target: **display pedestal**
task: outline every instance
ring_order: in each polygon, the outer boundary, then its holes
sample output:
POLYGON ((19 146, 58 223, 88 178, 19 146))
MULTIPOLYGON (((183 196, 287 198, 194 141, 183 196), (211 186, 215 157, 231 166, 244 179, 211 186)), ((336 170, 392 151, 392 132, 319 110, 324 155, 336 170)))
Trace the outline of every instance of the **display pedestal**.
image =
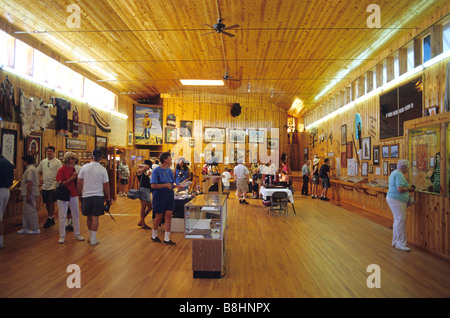
POLYGON ((192 260, 193 278, 221 278, 222 262, 222 240, 218 241, 214 240, 192 240, 192 260))

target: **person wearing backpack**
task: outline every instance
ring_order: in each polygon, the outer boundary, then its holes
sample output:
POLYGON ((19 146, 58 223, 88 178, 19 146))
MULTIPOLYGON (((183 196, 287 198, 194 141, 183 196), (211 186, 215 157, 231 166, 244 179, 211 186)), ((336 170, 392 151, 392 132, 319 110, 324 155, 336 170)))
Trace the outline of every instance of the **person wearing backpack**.
POLYGON ((324 164, 320 167, 319 176, 322 180, 322 189, 321 198, 319 199, 326 201, 331 200, 327 198, 327 191, 331 184, 330 181, 330 171, 329 160, 327 157, 324 161, 324 164))

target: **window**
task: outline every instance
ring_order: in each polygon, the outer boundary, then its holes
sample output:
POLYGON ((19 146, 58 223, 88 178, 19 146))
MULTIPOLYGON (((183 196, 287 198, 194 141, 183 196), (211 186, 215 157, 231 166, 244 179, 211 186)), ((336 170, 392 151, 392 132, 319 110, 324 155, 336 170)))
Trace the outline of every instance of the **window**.
POLYGON ((431 35, 429 34, 423 38, 423 63, 424 63, 431 59, 431 35))
POLYGON ((445 52, 450 49, 450 23, 448 23, 443 26, 443 52, 445 52))
POLYGON ((110 110, 114 110, 115 106, 116 98, 115 94, 89 80, 89 79, 84 78, 84 99, 89 103, 97 107, 110 110))
POLYGON ((15 47, 15 56, 14 69, 20 74, 33 75, 33 48, 22 42, 23 41, 16 40, 15 47))
POLYGON ((39 51, 35 50, 34 55, 34 66, 33 77, 36 81, 44 83, 48 83, 49 74, 48 71, 49 58, 45 55, 39 51))
POLYGON ((409 45, 407 49, 407 70, 409 71, 413 69, 414 69, 414 47, 413 45, 409 45))
POLYGON ((6 33, 0 30, 0 64, 7 66, 12 68, 14 65, 14 54, 15 38, 12 37, 6 33))

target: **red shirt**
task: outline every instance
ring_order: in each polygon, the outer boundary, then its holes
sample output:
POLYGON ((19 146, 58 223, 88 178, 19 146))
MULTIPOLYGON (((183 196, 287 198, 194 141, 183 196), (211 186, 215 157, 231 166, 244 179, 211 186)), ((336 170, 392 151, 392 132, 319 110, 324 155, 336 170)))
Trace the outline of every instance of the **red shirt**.
MULTIPOLYGON (((72 167, 68 168, 65 164, 57 171, 56 181, 64 181, 68 179, 73 176, 74 168, 72 167)), ((67 188, 69 189, 71 197, 75 197, 79 195, 78 194, 74 181, 72 181, 67 184, 67 188)))

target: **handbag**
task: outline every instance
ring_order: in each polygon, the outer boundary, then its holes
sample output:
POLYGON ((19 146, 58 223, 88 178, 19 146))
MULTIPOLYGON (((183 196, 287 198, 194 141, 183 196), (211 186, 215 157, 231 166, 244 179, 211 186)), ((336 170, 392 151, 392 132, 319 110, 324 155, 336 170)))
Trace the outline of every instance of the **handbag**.
POLYGON ((133 189, 134 188, 134 184, 136 177, 137 179, 137 173, 136 176, 133 180, 132 187, 133 188, 128 190, 127 197, 133 200, 138 199, 140 199, 140 194, 139 189, 141 185, 142 179, 144 178, 141 178, 138 189, 133 189))
POLYGON ((57 188, 55 190, 55 197, 57 200, 64 201, 70 201, 70 190, 66 187, 59 184, 57 188))
POLYGON ((409 207, 415 204, 415 198, 414 200, 413 196, 409 196, 408 202, 407 203, 407 207, 409 207))

